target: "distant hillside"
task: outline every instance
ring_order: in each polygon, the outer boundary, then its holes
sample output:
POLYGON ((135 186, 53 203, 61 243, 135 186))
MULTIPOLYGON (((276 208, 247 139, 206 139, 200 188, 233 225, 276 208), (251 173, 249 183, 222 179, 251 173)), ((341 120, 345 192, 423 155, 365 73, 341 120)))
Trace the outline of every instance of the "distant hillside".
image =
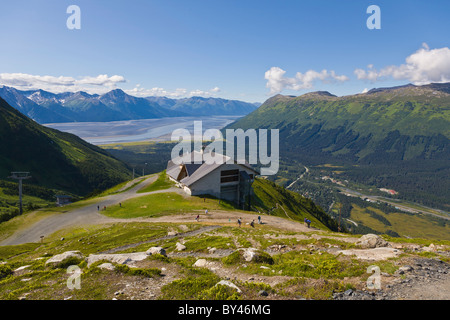
POLYGON ((130 177, 130 170, 124 163, 114 158, 105 151, 88 143, 74 135, 56 130, 44 127, 31 120, 6 103, 6 101, 0 98, 0 179, 6 179, 12 171, 30 171, 33 179, 27 181, 44 187, 64 190, 79 195, 85 195, 97 189, 102 190, 124 181, 130 177))
POLYGON ((213 115, 245 115, 257 109, 259 105, 236 100, 229 100, 218 98, 211 98, 195 97, 180 99, 173 99, 157 97, 148 97, 147 100, 159 103, 163 107, 178 111, 192 115, 204 116, 213 115))
POLYGON ((255 110, 259 105, 241 101, 216 98, 210 98, 194 97, 182 99, 172 99, 164 97, 150 97, 144 98, 136 97, 126 94, 123 90, 117 89, 101 95, 82 92, 68 92, 56 94, 42 90, 21 91, 13 88, 4 86, 0 88, 0 96, 13 107, 39 123, 83 122, 98 121, 103 122, 125 120, 150 119, 166 117, 222 115, 245 115, 255 110))
POLYGON ((401 190, 401 196, 407 196, 412 199, 450 207, 450 168, 448 160, 450 156, 450 83, 419 86, 410 85, 391 88, 372 89, 369 93, 339 97, 323 92, 311 92, 298 97, 277 95, 269 99, 258 109, 228 126, 228 128, 276 128, 280 130, 280 152, 285 164, 295 160, 305 164, 315 165, 330 163, 336 163, 353 166, 345 173, 350 177, 363 183, 369 183, 401 190))

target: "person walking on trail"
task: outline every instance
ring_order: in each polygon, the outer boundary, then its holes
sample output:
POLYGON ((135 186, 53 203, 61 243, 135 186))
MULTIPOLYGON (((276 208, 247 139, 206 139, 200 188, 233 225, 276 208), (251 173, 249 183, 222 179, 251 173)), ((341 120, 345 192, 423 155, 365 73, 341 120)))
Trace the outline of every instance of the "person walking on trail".
POLYGON ((196 220, 198 223, 199 219, 199 215, 197 215, 196 220))
POLYGON ((205 212, 206 216, 208 213, 208 209, 206 209, 205 212))
POLYGON ((258 216, 258 221, 260 225, 261 223, 261 216, 258 216))
POLYGON ((100 209, 100 206, 97 206, 97 211, 101 210, 100 209))
POLYGON ((308 228, 310 228, 311 221, 308 219, 306 219, 306 223, 308 228))
POLYGON ((251 224, 250 222, 251 227, 255 228, 254 227, 254 220, 252 220, 251 224))
POLYGON ((241 219, 240 217, 237 221, 239 226, 240 228, 241 226, 241 219))

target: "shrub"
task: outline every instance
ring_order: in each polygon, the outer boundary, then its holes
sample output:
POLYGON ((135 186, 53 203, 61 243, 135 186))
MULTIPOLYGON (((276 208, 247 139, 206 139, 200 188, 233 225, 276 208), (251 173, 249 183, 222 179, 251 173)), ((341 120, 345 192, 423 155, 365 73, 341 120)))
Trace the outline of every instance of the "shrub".
POLYGON ((1 264, 0 267, 0 279, 2 279, 8 277, 8 276, 13 274, 13 272, 10 266, 6 264, 1 264))
POLYGON ((197 297, 198 300, 240 300, 241 296, 236 290, 225 285, 216 285, 199 293, 197 297))
POLYGON ((115 266, 115 270, 122 273, 135 276, 142 276, 150 278, 161 275, 161 270, 156 268, 140 269, 142 268, 131 268, 126 265, 121 264, 115 266))
POLYGON ((216 283, 220 281, 219 277, 211 272, 208 272, 203 275, 197 276, 189 276, 183 279, 176 280, 167 285, 163 286, 161 290, 162 294, 160 299, 169 300, 178 300, 197 299, 202 296, 205 300, 207 296, 226 294, 223 292, 218 292, 213 290, 203 293, 203 291, 207 290, 213 287, 216 283))
POLYGON ((246 261, 243 257, 243 253, 240 249, 227 256, 223 258, 222 257, 222 262, 227 265, 230 265, 240 263, 254 263, 267 264, 271 265, 274 264, 274 260, 271 255, 265 252, 260 250, 256 250, 255 252, 255 256, 254 260, 250 262, 246 261))
POLYGON ((64 269, 67 268, 72 265, 79 265, 82 261, 83 263, 84 259, 79 258, 72 256, 73 257, 68 257, 63 260, 60 262, 54 265, 53 264, 53 268, 60 268, 64 269))

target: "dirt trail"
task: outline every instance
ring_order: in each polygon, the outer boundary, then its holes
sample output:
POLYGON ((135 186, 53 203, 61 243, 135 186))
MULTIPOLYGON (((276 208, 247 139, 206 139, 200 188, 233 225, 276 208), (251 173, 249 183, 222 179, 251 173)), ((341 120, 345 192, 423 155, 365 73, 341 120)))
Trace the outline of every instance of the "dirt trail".
POLYGON ((42 219, 30 226, 15 233, 11 236, 0 243, 1 246, 21 244, 40 241, 41 236, 47 236, 61 229, 73 226, 106 223, 114 221, 119 221, 122 219, 112 219, 105 216, 98 212, 97 208, 112 206, 131 198, 144 196, 153 193, 173 191, 171 192, 178 192, 178 189, 157 191, 146 193, 137 193, 138 190, 147 184, 156 180, 158 176, 154 175, 147 178, 142 182, 130 189, 121 193, 114 194, 99 198, 97 202, 63 213, 57 213, 42 219))

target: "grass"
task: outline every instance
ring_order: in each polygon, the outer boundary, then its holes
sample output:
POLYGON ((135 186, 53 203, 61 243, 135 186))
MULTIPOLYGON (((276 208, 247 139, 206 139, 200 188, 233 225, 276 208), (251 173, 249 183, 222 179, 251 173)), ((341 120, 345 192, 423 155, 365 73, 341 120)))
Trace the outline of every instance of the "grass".
POLYGON ((199 235, 201 236, 190 237, 190 239, 184 243, 186 250, 193 251, 198 251, 207 252, 208 247, 212 248, 221 249, 236 249, 232 238, 219 236, 211 236, 199 235))
MULTIPOLYGON (((342 258, 328 253, 312 254, 306 251, 291 251, 281 254, 273 255, 271 260, 258 262, 246 263, 247 265, 241 268, 244 272, 252 274, 259 274, 267 276, 279 275, 295 277, 304 277, 317 279, 322 278, 330 279, 335 278, 342 279, 346 277, 351 277, 360 276, 364 274, 368 265, 363 262, 354 260, 347 258, 342 258), (269 268, 261 268, 262 265, 269 268)), ((242 259, 240 259, 239 255, 235 252, 222 260, 225 264, 230 265, 242 263, 242 259)))
POLYGON ((404 237, 421 238, 436 240, 450 240, 450 224, 441 225, 433 219, 433 217, 426 215, 408 214, 408 222, 405 224, 405 218, 406 214, 402 213, 394 212, 387 214, 373 207, 362 208, 355 204, 352 204, 353 208, 351 211, 350 219, 365 226, 382 233, 392 230, 404 237), (387 226, 381 221, 375 218, 367 212, 367 209, 374 211, 377 214, 388 220, 391 226, 387 226))
POLYGON ((104 215, 115 218, 126 218, 149 217, 157 217, 169 214, 173 214, 191 212, 197 210, 201 210, 206 208, 201 202, 185 198, 177 193, 158 193, 131 199, 123 202, 121 206, 114 206, 108 207, 108 210, 103 212, 104 215))
POLYGON ((166 172, 164 169, 159 175, 156 181, 140 189, 138 192, 139 193, 151 192, 154 191, 167 189, 173 186, 174 186, 174 182, 171 181, 166 174, 166 172))
POLYGON ((191 213, 195 211, 214 210, 230 210, 227 206, 220 204, 218 199, 205 199, 193 196, 191 197, 185 197, 179 194, 171 192, 166 193, 157 193, 135 198, 122 202, 121 208, 119 205, 108 207, 108 210, 102 212, 105 216, 116 218, 127 218, 150 217, 157 217, 170 214, 176 214, 191 213))

